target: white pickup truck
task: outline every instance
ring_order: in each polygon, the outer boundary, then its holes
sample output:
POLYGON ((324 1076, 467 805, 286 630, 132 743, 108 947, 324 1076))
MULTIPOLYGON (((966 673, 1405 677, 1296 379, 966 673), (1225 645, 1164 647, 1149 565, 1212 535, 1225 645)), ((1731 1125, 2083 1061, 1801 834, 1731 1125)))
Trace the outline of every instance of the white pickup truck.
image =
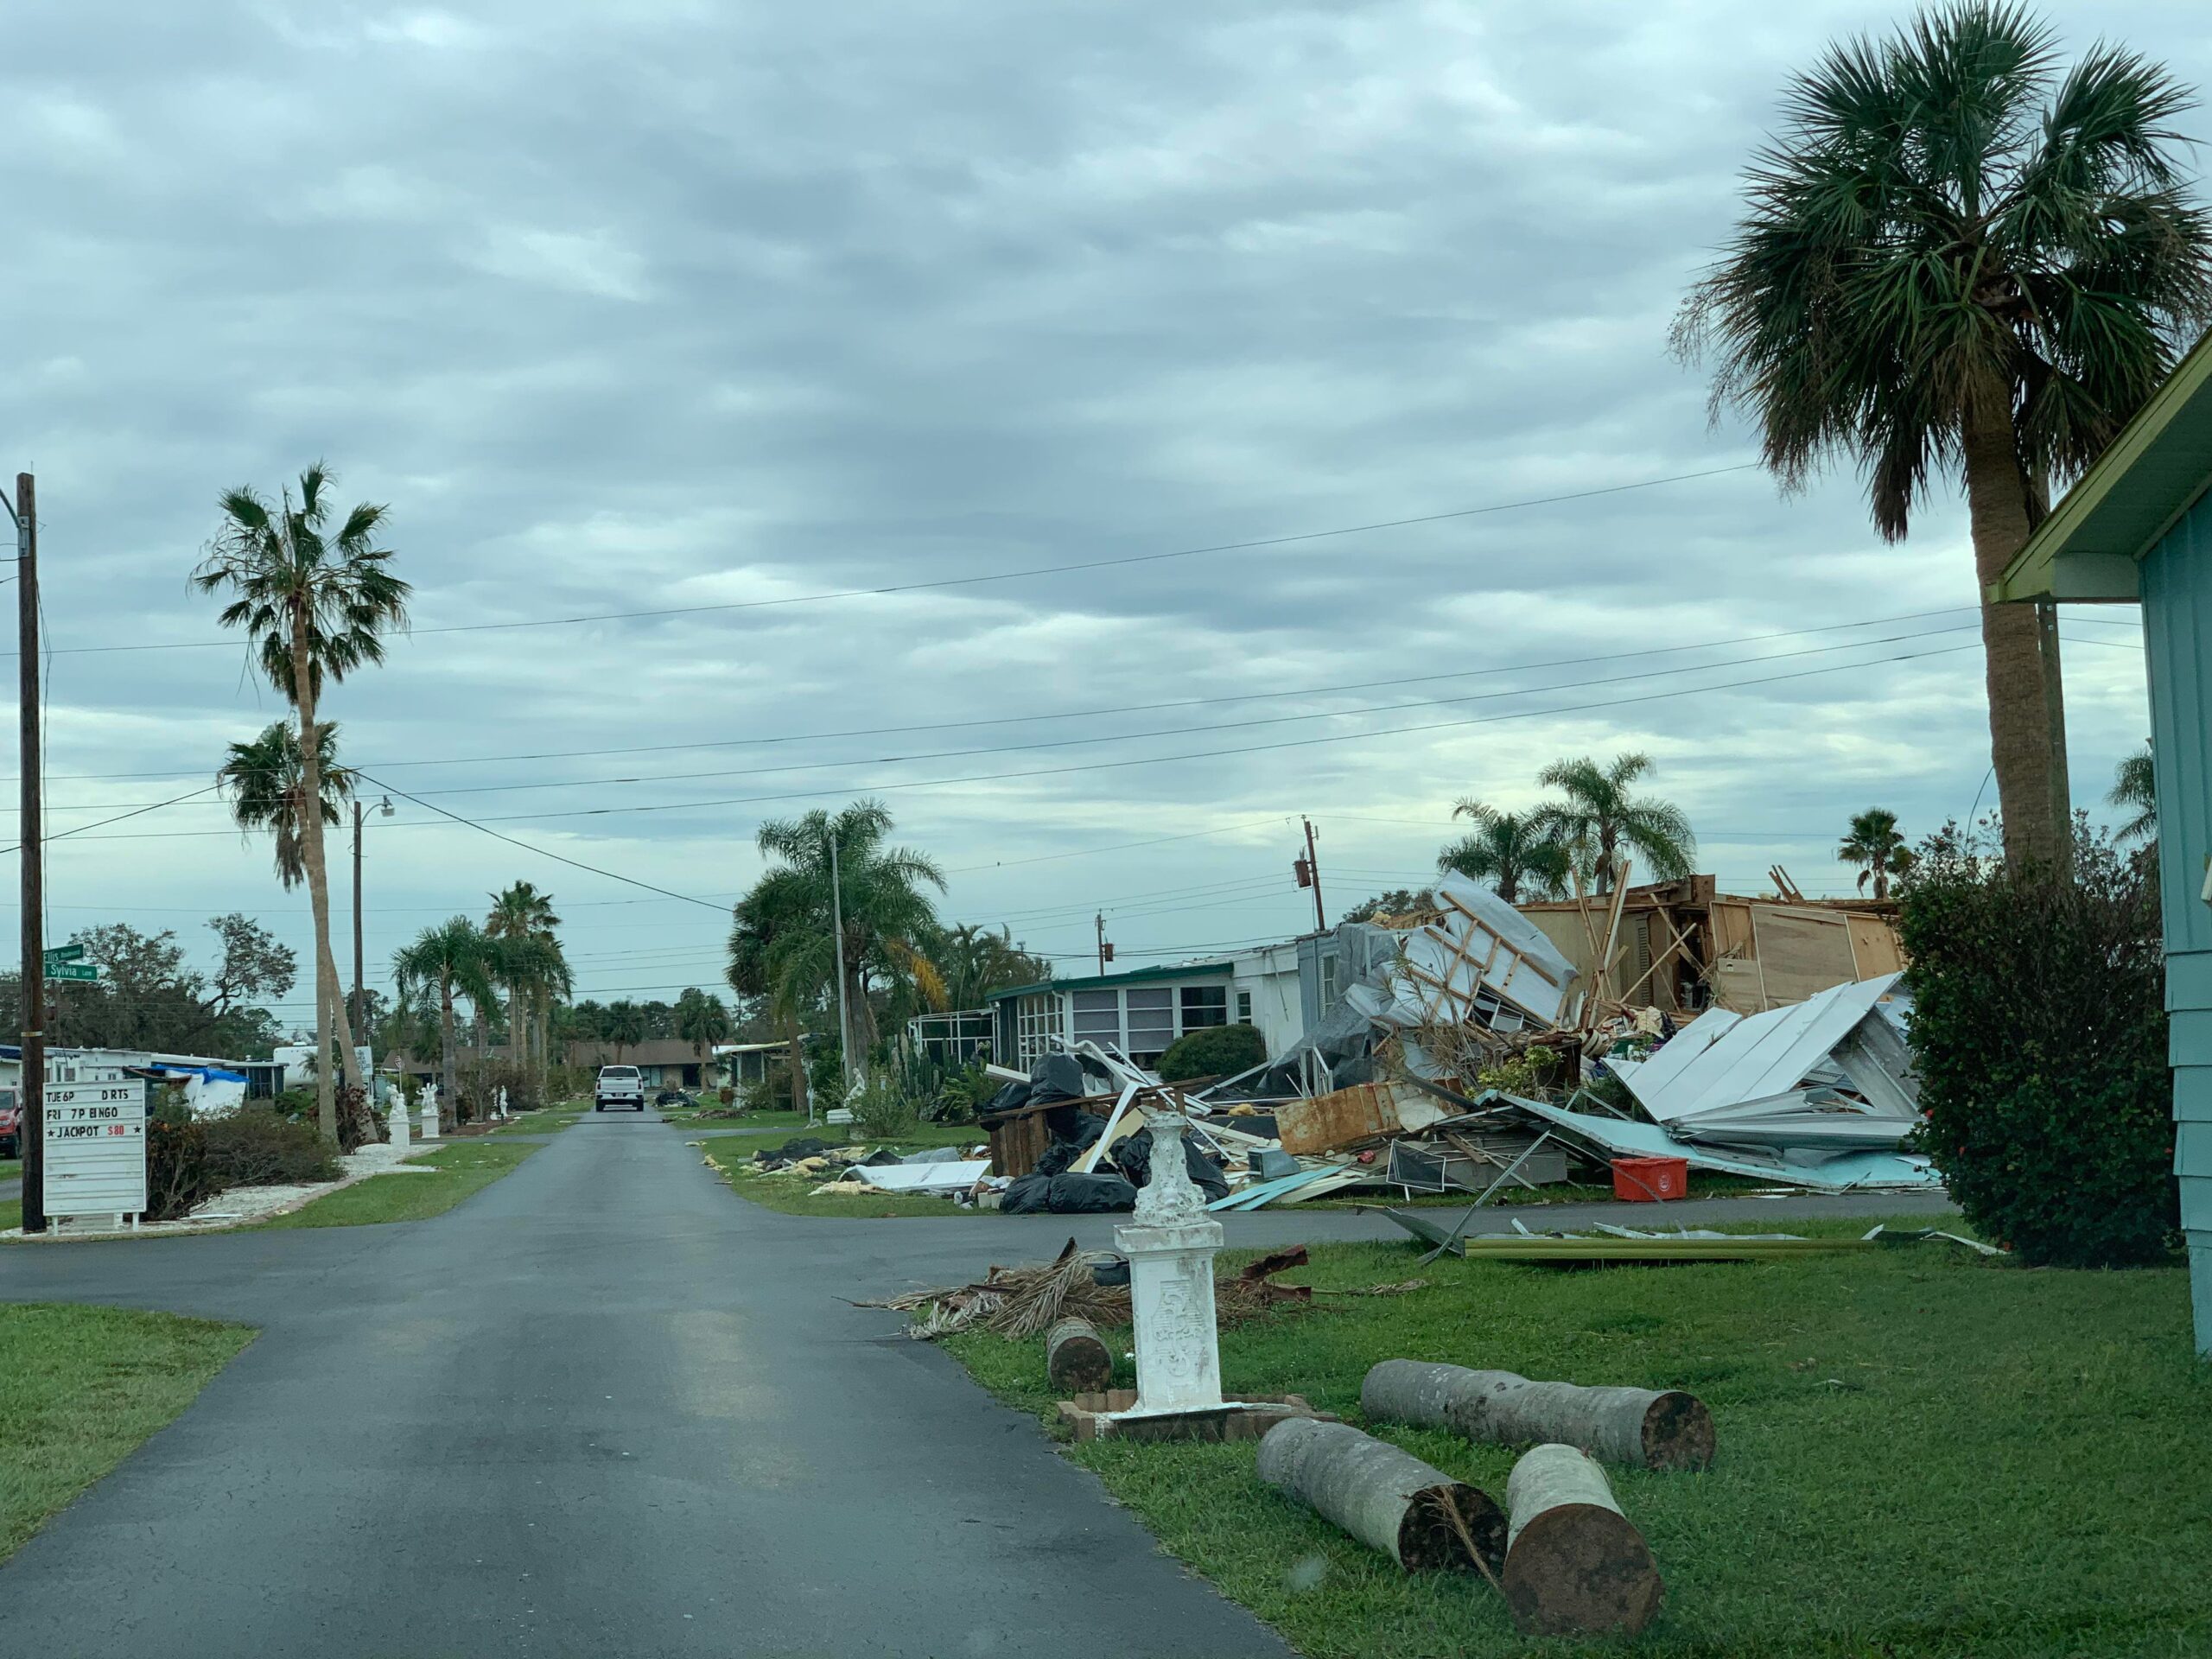
POLYGON ((602 1065, 597 1076, 594 1096, 594 1111, 602 1111, 617 1108, 628 1108, 642 1113, 645 1107, 645 1087, 640 1072, 635 1065, 602 1065))

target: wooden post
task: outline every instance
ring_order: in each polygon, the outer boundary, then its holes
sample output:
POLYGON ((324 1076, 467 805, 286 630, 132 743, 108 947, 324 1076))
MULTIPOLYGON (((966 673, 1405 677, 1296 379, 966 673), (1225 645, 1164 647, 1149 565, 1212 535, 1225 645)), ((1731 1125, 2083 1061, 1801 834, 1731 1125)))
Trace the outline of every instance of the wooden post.
POLYGON ((1110 1388, 1113 1367, 1112 1356, 1093 1324, 1071 1315, 1053 1324, 1047 1335, 1048 1377, 1053 1389, 1065 1394, 1103 1391, 1110 1388))
POLYGON ((16 512, 18 552, 19 667, 19 832, 21 932, 21 1056, 22 1225, 26 1234, 47 1230, 43 1116, 45 987, 42 934, 42 829, 39 629, 35 479, 28 473, 17 476, 16 512))
POLYGON ((1658 1611, 1663 1587, 1643 1538, 1621 1512, 1600 1467, 1573 1447, 1557 1444, 1535 1446, 1516 1463, 1508 1483, 1510 1529, 1501 1586, 1517 1627, 1527 1635, 1634 1634, 1646 1628, 1658 1611))
POLYGON ((1711 1467, 1717 1441, 1710 1411, 1693 1395, 1620 1387, 1586 1388, 1563 1382, 1535 1382, 1510 1372, 1393 1358, 1372 1367, 1362 1385, 1362 1411, 1372 1421, 1447 1427, 1473 1441, 1505 1445, 1557 1442, 1570 1443, 1605 1461, 1653 1470, 1701 1470, 1711 1467))
POLYGON ((1409 1571, 1445 1568, 1496 1573, 1504 1523, 1496 1503, 1478 1489, 1457 1481, 1395 1446, 1342 1423, 1294 1418, 1276 1425, 1262 1439, 1256 1469, 1262 1481, 1294 1497, 1349 1534, 1409 1571))

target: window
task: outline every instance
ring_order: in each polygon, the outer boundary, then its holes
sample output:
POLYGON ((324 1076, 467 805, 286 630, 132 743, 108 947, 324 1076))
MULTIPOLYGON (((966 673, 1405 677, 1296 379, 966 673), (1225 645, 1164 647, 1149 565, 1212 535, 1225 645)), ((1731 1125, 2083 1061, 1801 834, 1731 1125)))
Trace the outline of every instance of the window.
POLYGON ((1253 1010, 1253 994, 1248 990, 1241 990, 1236 993, 1236 1020, 1239 1024, 1252 1024, 1253 1010))
POLYGON ((1180 990, 1182 1028, 1186 1033, 1194 1029, 1227 1025, 1227 988, 1224 985, 1185 986, 1180 990))
POLYGON ((1047 1052, 1047 1038, 1063 1033, 1060 1001, 1058 993, 1046 992, 1017 998, 1017 1029, 1018 1064, 1030 1066, 1047 1052))
POLYGON ((1171 1045, 1175 1037, 1173 991, 1168 987, 1133 987, 1127 991, 1128 1017, 1128 1040, 1124 1047, 1130 1057, 1142 1063, 1156 1058, 1171 1045))
POLYGON ((1113 989, 1076 990, 1071 994, 1073 1039, 1118 1045, 1121 1040, 1120 992, 1113 989))
POLYGON ((1325 1014, 1333 1007, 1338 997, 1339 957, 1336 951, 1331 950, 1319 957, 1319 976, 1320 1011, 1325 1014))

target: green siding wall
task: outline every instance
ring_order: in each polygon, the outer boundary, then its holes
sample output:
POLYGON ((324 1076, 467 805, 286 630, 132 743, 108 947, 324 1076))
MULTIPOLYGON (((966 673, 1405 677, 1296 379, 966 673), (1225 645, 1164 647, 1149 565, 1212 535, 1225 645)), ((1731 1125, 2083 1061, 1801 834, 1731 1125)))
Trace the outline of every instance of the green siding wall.
POLYGON ((2196 1343, 2200 1352, 2212 1353, 2212 907, 2201 899, 2207 854, 2212 854, 2212 500, 2199 500, 2145 559, 2142 573, 2142 596, 2158 786, 2163 919, 2168 956, 2166 1001, 2173 1017, 2170 1037, 2177 1132, 2175 1169, 2180 1179, 2182 1219, 2189 1237, 2196 1343))

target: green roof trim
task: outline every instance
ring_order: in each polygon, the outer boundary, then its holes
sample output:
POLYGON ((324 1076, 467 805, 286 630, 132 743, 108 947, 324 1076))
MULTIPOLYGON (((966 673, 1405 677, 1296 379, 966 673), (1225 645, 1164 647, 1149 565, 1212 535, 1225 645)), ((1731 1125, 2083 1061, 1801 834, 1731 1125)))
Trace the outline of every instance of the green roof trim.
POLYGON ((1230 958, 1135 969, 1113 974, 1046 981, 988 993, 984 1000, 988 1005, 1019 996, 1052 991, 1103 988, 1171 979, 1198 978, 1232 973, 1234 963, 1230 958))
POLYGON ((2212 484, 2212 333, 2208 333, 2064 498, 1986 594, 1992 603, 2039 600, 2125 603, 2139 598, 2139 563, 2212 484))

